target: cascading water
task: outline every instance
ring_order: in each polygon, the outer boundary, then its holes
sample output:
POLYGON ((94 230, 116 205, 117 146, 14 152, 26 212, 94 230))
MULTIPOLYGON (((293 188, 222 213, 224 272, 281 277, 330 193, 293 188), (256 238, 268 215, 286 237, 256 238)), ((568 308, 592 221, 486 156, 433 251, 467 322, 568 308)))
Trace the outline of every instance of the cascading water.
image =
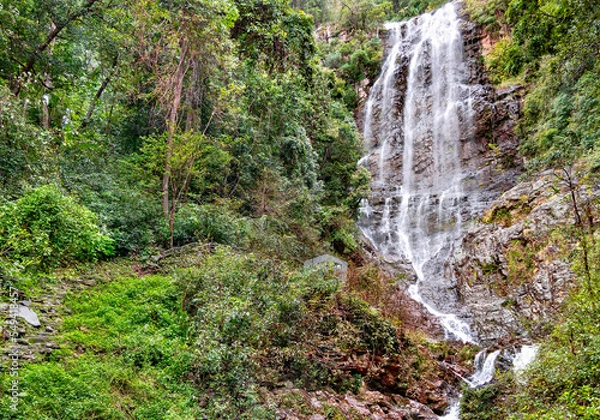
MULTIPOLYGON (((473 165, 464 164, 475 147, 468 147, 473 142, 474 124, 473 102, 480 86, 469 84, 469 68, 464 57, 460 23, 455 4, 450 3, 433 13, 425 14, 405 22, 387 24, 388 35, 386 59, 380 76, 373 85, 365 107, 364 134, 370 152, 358 162, 369 169, 373 180, 371 197, 363 202, 362 217, 358 226, 384 259, 394 262, 410 262, 418 280, 408 288, 409 295, 439 319, 446 333, 446 338, 475 343, 477 339, 470 330, 468 310, 460 306, 449 261, 455 243, 461 238, 464 223, 480 214, 489 205, 490 197, 479 185, 482 181, 473 165)), ((463 380, 472 388, 484 386, 493 379, 495 363, 501 352, 484 350, 475 357, 475 374, 463 380)), ((535 357, 537 346, 524 346, 514 355, 513 364, 517 375, 535 357)), ((460 397, 440 419, 457 420, 460 416, 460 397)))
MULTIPOLYGON (((501 352, 499 349, 488 354, 486 350, 483 350, 476 355, 474 363, 476 369, 473 375, 467 379, 468 378, 463 378, 470 388, 478 388, 486 385, 493 379, 496 361, 501 352)), ((439 417, 440 420, 460 420, 460 402, 461 396, 452 403, 444 416, 439 417)))
POLYGON ((500 353, 500 349, 488 354, 485 349, 477 354, 474 363, 476 370, 474 374, 467 381, 472 388, 476 388, 484 385, 490 382, 493 378, 495 367, 495 363, 500 353))
MULTIPOLYGON (((405 22, 388 24, 388 50, 381 74, 373 86, 365 107, 364 134, 370 152, 358 162, 370 170, 373 180, 371 197, 363 202, 362 217, 359 226, 384 259, 411 262, 418 279, 408 290, 409 295, 439 319, 446 333, 446 338, 475 343, 476 339, 470 330, 465 309, 460 306, 454 289, 455 281, 447 264, 455 242, 461 238, 463 223, 481 212, 487 204, 468 170, 462 167, 461 157, 473 131, 472 87, 468 83, 468 68, 463 56, 463 44, 460 31, 460 21, 453 2, 433 13, 422 15, 405 22)), ((476 372, 465 381, 472 387, 482 386, 492 379, 498 351, 488 354, 484 349, 476 359, 476 372)), ((455 401, 443 419, 459 419, 459 401, 455 401)))
POLYGON ((475 342, 456 294, 453 290, 455 281, 447 272, 447 262, 455 242, 461 235, 463 222, 483 208, 476 186, 468 182, 469 174, 461 166, 461 148, 472 130, 472 110, 467 66, 463 58, 459 20, 454 4, 450 3, 433 13, 422 15, 406 22, 388 24, 388 53, 380 76, 373 86, 365 108, 364 136, 371 152, 359 162, 371 171, 373 178, 373 195, 363 203, 363 216, 358 226, 385 259, 410 261, 417 275, 417 283, 410 286, 407 293, 441 321, 448 339, 475 342))

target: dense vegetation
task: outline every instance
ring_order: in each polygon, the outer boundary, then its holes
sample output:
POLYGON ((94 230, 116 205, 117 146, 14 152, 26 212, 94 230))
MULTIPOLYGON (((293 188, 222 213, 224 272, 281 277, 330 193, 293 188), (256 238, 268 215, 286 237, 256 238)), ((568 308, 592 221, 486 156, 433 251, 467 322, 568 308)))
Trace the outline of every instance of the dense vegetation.
MULTIPOLYGON (((1 1, 0 8, 0 276, 3 303, 17 290, 18 298, 34 300, 46 332, 19 322, 19 343, 37 359, 20 359, 18 409, 13 409, 11 373, 2 367, 0 417, 8 419, 109 419, 274 418, 276 407, 302 408, 295 395, 278 395, 290 383, 307 391, 356 392, 365 385, 405 396, 429 382, 437 366, 431 359, 457 353, 455 348, 434 344, 403 329, 399 311, 378 312, 356 295, 365 291, 343 287, 329 270, 303 270, 299 263, 321 251, 358 259, 354 222, 361 197, 368 193, 369 175, 355 164, 364 150, 352 115, 360 100, 356 90, 363 80, 375 78, 383 52, 377 26, 393 13, 414 13, 425 7, 423 2, 352 1, 334 7, 327 2, 290 2, 283 0, 108 1, 104 0, 1 1), (334 27, 334 39, 314 38, 315 24, 334 27), (394 381, 383 380, 389 370, 396 373, 394 381)), ((352 277, 392 293, 394 283, 371 266, 352 277)), ((323 406, 323 415, 339 416, 334 407, 323 406)), ((4 329, 2 350, 12 348, 4 329)), ((380 296, 370 303, 386 308, 380 296)))
MULTIPOLYGON (((408 18, 443 4, 437 0, 188 0, 184 1, 32 0, 0 0, 0 279, 3 303, 14 286, 22 299, 66 294, 55 350, 21 367, 20 411, 10 410, 10 375, 2 371, 0 416, 9 419, 106 419, 273 418, 279 405, 303 408, 295 396, 276 394, 289 383, 304 390, 357 391, 363 384, 407 397, 437 376, 435 359, 465 356, 443 343, 432 343, 404 328, 391 281, 372 266, 357 268, 344 288, 329 271, 301 270, 301 261, 325 251, 360 261, 354 223, 360 199, 368 193, 369 174, 355 166, 363 148, 352 116, 378 72, 383 51, 378 29, 384 20, 408 18), (396 381, 384 382, 387 371, 394 372, 396 381), (359 366, 369 359, 369 370, 359 366)), ((529 170, 573 167, 594 173, 600 166, 600 32, 600 5, 595 0, 469 0, 468 9, 495 43, 485 62, 495 84, 524 83, 528 92, 519 129, 529 170)), ((519 378, 508 372, 489 388, 464 392, 463 419, 599 418, 600 414, 600 330, 597 203, 585 202, 584 213, 564 240, 580 243, 571 256, 581 280, 531 371, 519 378)), ((340 418, 334 407, 323 407, 323 416, 340 418)))
POLYGON ((597 81, 600 76, 600 63, 598 53, 600 46, 600 3, 592 0, 568 0, 564 1, 548 0, 493 0, 489 1, 469 0, 468 5, 474 18, 485 26, 488 33, 498 41, 486 59, 493 80, 497 83, 525 83, 529 91, 525 101, 524 114, 520 122, 520 133, 523 140, 521 151, 528 159, 528 168, 535 170, 548 167, 562 167, 572 165, 575 160, 582 157, 587 159, 587 167, 595 171, 599 166, 598 156, 600 132, 600 91, 597 81))
MULTIPOLYGON (((351 113, 344 103, 335 98, 330 87, 336 84, 336 76, 321 65, 313 37, 313 18, 289 7, 285 1, 249 1, 164 3, 152 2, 116 5, 104 1, 43 3, 39 7, 27 1, 2 4, 0 75, 1 102, 0 166, 3 201, 10 201, 39 186, 52 184, 98 215, 99 223, 116 242, 117 253, 141 252, 149 246, 180 245, 198 239, 229 240, 233 238, 212 237, 207 218, 236 213, 239 217, 264 218, 269 228, 280 229, 310 248, 322 239, 343 252, 354 247, 346 218, 352 215, 369 179, 354 165, 362 151, 351 113)), ((13 251, 3 252, 10 260, 13 251)))

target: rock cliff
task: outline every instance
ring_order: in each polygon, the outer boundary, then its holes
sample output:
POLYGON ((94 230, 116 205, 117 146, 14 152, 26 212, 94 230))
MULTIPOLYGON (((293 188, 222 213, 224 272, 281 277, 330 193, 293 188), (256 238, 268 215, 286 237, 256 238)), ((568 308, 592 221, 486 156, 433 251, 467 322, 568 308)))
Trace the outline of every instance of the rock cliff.
MULTIPOLYGON (((457 280, 457 287, 462 303, 469 307, 473 316, 473 327, 483 343, 491 343, 507 336, 522 335, 535 335, 544 331, 543 327, 555 317, 570 287, 574 282, 574 275, 566 258, 576 245, 576 240, 570 235, 568 229, 575 221, 571 190, 559 174, 550 171, 533 179, 521 182, 503 194, 491 207, 479 221, 471 226, 466 233, 460 246, 455 249, 453 259, 454 274, 457 280)), ((585 202, 598 196, 598 191, 577 186, 576 199, 585 202)))

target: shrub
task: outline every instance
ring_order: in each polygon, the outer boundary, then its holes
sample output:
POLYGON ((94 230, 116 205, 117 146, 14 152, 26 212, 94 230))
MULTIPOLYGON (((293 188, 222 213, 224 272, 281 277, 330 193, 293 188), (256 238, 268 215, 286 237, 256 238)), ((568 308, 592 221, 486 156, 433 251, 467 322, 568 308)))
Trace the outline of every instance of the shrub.
MULTIPOLYGON (((248 227, 246 221, 232 213, 228 208, 222 205, 212 204, 199 205, 191 203, 187 203, 180 208, 176 215, 173 236, 174 244, 179 246, 199 240, 207 241, 230 245, 238 245, 243 241, 247 234, 248 227)), ((168 240, 169 234, 165 225, 165 231, 162 236, 168 240)))
POLYGON ((113 255, 114 250, 114 240, 102 233, 97 224, 97 216, 85 207, 76 203, 72 198, 64 196, 56 186, 44 186, 31 191, 16 201, 0 207, 0 254, 27 265, 37 265, 44 269, 61 265, 74 261, 94 261, 100 258, 113 255))
POLYGON ((396 335, 396 331, 389 321, 385 319, 374 309, 370 307, 367 303, 356 297, 349 295, 347 296, 342 296, 339 303, 346 313, 349 320, 359 328, 361 338, 367 347, 366 350, 371 351, 375 354, 394 354, 398 352, 399 348, 399 343, 396 335))

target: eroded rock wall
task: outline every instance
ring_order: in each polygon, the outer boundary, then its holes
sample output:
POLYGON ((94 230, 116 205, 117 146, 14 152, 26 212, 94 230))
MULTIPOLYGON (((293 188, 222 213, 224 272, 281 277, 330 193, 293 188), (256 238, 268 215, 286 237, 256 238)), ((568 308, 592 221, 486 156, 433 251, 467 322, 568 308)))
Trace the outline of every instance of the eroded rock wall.
MULTIPOLYGON (((575 283, 575 276, 567 259, 577 242, 569 233, 569 227, 575 223, 575 219, 570 190, 555 174, 550 171, 533 179, 518 183, 496 200, 480 221, 472 225, 465 234, 461 245, 455 249, 452 263, 457 281, 457 288, 463 304, 469 307, 473 316, 473 327, 483 343, 491 343, 509 336, 539 334, 557 315, 570 287, 575 283)), ((581 188, 577 192, 577 198, 585 201, 599 195, 597 191, 581 188)))

